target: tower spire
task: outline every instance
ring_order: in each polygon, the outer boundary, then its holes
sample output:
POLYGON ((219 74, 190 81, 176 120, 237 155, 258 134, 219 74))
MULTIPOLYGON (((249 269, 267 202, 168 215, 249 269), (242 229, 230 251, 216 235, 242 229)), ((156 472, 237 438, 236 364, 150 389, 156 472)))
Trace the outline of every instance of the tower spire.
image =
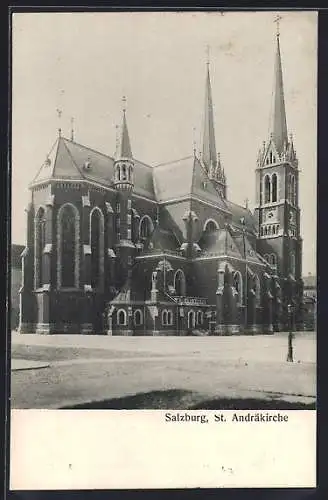
POLYGON ((285 104, 284 96, 283 79, 280 45, 280 35, 279 22, 282 17, 278 15, 275 20, 277 25, 276 40, 276 52, 274 76, 273 104, 273 108, 271 128, 270 132, 275 143, 275 145, 279 153, 281 153, 288 142, 287 126, 285 104))
POLYGON ((204 163, 207 168, 210 168, 211 164, 214 166, 217 160, 214 125, 213 108, 212 93, 210 77, 210 72, 209 68, 210 64, 209 59, 209 48, 207 45, 206 72, 205 102, 204 117, 203 146, 202 151, 202 158, 204 163))
POLYGON ((120 145, 118 152, 119 157, 121 158, 125 158, 132 159, 132 153, 130 141, 127 124, 126 115, 126 98, 124 95, 122 99, 123 109, 123 118, 122 129, 120 145))

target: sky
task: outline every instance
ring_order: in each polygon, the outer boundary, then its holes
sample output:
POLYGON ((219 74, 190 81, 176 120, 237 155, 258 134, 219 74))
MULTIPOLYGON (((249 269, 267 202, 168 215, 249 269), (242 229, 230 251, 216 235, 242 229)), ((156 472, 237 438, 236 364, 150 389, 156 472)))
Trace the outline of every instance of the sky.
MULTIPOLYGON (((209 46, 217 150, 220 154, 227 178, 229 200, 243 205, 247 197, 250 209, 254 208, 256 158, 263 141, 268 139, 273 85, 276 25, 274 20, 278 12, 227 12, 223 14, 210 12, 176 13, 17 13, 13 14, 12 56, 12 243, 24 244, 26 240, 26 217, 24 209, 30 200, 28 186, 42 164, 56 139, 60 126, 64 136, 70 137, 71 117, 74 117, 75 141, 112 156, 115 152, 116 125, 121 123, 123 94, 127 99, 127 117, 133 154, 138 160, 154 165, 191 155, 194 147, 201 149, 202 120, 204 109, 206 50, 209 46), (60 120, 56 109, 62 110, 60 120)), ((300 177, 301 234, 303 238, 303 274, 316 273, 317 97, 317 12, 285 12, 281 14, 280 36, 288 130, 293 136, 299 161, 300 177)))

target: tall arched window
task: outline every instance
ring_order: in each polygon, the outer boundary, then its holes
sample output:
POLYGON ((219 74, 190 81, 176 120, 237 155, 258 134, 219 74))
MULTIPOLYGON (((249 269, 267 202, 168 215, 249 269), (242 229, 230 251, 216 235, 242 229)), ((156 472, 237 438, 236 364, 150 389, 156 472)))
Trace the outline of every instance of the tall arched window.
POLYGON ((185 296, 186 294, 186 282, 184 272, 180 269, 178 269, 175 274, 174 277, 174 281, 173 285, 177 296, 185 296))
POLYGON ((261 291, 260 280, 258 276, 256 274, 254 277, 254 284, 255 300, 256 306, 259 307, 261 302, 261 291))
POLYGON ((277 200, 277 175, 274 173, 272 176, 272 202, 276 202, 277 200))
POLYGON ((203 313, 202 311, 198 311, 197 314, 197 323, 198 325, 202 325, 203 323, 203 313))
POLYGON ((134 322, 135 326, 139 326, 143 324, 143 315, 142 310, 138 309, 134 311, 134 322))
POLYGON ((35 228, 34 232, 35 244, 35 288, 42 287, 43 283, 42 257, 45 244, 45 211, 43 207, 40 207, 35 217, 35 228))
POLYGON ((212 219, 208 219, 205 223, 202 235, 199 241, 199 246, 206 249, 207 247, 211 245, 212 242, 215 237, 215 233, 219 230, 219 226, 217 222, 216 221, 212 219))
POLYGON ((126 326, 127 324, 127 314, 125 310, 123 309, 121 309, 117 311, 117 325, 120 326, 126 326))
POLYGON ((123 163, 121 175, 122 180, 126 180, 127 178, 126 171, 126 167, 123 163))
POLYGON ((192 310, 188 312, 188 328, 195 328, 195 311, 192 310))
POLYGON ((165 309, 165 310, 162 311, 162 325, 166 325, 170 324, 168 322, 169 311, 165 309))
POLYGON ((233 285, 236 290, 238 294, 237 299, 237 304, 240 305, 242 304, 243 300, 243 282, 241 273, 238 271, 236 271, 233 276, 233 285))
POLYGON ((90 235, 91 257, 91 282, 92 288, 98 288, 102 286, 104 275, 104 217, 102 212, 97 206, 90 212, 90 235))
POLYGON ((270 202, 271 194, 271 185, 270 176, 268 175, 266 175, 264 179, 264 203, 268 203, 270 202))
POLYGON ((209 234, 214 232, 218 230, 219 228, 218 224, 212 219, 208 219, 205 224, 204 227, 204 232, 208 233, 209 234))
POLYGON ((80 242, 79 221, 79 214, 77 208, 73 205, 69 203, 61 206, 58 213, 57 224, 57 284, 59 288, 64 287, 79 287, 79 275, 80 255, 79 246, 80 242))
POLYGON ((296 261, 295 252, 291 252, 290 255, 290 271, 293 277, 294 275, 295 277, 296 269, 296 261))
POLYGON ((153 230, 153 223, 151 219, 148 215, 146 215, 141 218, 139 225, 139 235, 141 239, 148 239, 150 236, 153 230))

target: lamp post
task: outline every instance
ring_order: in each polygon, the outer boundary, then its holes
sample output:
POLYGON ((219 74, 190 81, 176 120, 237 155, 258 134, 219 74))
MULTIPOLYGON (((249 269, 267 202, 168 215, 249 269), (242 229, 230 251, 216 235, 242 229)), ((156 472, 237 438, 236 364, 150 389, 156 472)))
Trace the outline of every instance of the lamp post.
POLYGON ((292 319, 293 315, 293 306, 292 304, 288 304, 287 308, 288 312, 289 326, 288 341, 288 345, 287 362, 293 362, 293 347, 292 343, 293 335, 293 323, 292 319))
POLYGON ((248 305, 248 290, 247 269, 247 256, 246 249, 245 228, 245 219, 243 216, 240 220, 240 221, 243 227, 242 231, 243 237, 243 248, 245 263, 245 303, 244 324, 244 330, 246 333, 247 329, 248 315, 247 311, 248 305))

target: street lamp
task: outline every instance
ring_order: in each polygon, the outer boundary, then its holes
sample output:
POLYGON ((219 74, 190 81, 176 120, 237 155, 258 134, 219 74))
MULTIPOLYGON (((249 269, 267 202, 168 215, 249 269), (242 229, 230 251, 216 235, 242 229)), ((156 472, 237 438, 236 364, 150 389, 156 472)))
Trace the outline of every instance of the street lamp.
POLYGON ((247 317, 248 297, 248 292, 247 271, 247 256, 246 249, 245 230, 246 232, 245 223, 245 219, 243 216, 240 220, 240 221, 243 227, 242 231, 243 237, 243 248, 245 263, 245 303, 244 324, 244 330, 246 333, 247 329, 247 323, 248 319, 247 317))
POLYGON ((292 304, 288 304, 287 308, 288 312, 289 324, 288 343, 287 363, 288 362, 293 362, 293 347, 292 343, 293 335, 293 323, 292 319, 293 311, 293 306, 292 304))

